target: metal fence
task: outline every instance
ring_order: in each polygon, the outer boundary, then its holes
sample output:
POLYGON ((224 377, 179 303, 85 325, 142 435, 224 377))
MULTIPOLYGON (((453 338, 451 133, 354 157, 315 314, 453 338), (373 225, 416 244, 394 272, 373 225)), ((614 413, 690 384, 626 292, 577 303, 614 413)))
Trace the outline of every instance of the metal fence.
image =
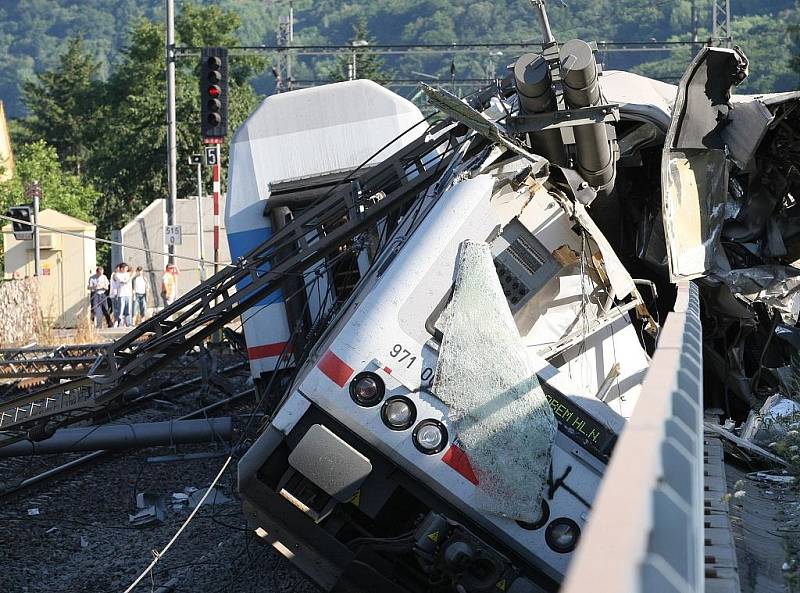
POLYGON ((702 353, 698 289, 693 283, 682 283, 679 287, 676 305, 663 326, 658 345, 642 389, 642 396, 617 444, 591 512, 587 526, 560 593, 674 593, 704 592, 703 454, 702 353))

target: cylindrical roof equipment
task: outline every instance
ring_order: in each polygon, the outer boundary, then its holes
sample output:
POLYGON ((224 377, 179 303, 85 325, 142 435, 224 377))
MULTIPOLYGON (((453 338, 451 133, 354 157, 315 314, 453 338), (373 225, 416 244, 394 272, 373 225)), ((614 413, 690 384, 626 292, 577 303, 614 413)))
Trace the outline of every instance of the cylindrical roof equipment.
MULTIPOLYGON (((573 108, 588 107, 600 104, 601 98, 598 70, 592 47, 584 41, 575 39, 564 44, 560 49, 561 75, 566 102, 573 108)), ((615 163, 606 123, 573 126, 576 145, 577 161, 577 170, 588 183, 600 193, 608 193, 613 189, 615 174, 615 163)))
MULTIPOLYGON (((519 57, 514 66, 514 75, 520 106, 521 112, 530 114, 556 111, 557 107, 555 94, 552 87, 552 81, 548 62, 540 54, 528 53, 519 57)), ((532 151, 546 158, 552 163, 560 165, 566 164, 566 152, 562 140, 561 132, 557 129, 536 132, 528 134, 532 151)))

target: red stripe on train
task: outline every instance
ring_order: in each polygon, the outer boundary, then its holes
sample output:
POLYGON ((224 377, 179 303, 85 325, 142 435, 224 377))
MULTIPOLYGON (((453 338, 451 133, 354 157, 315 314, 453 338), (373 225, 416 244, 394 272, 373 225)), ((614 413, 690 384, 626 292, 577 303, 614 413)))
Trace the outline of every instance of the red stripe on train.
POLYGON ((453 445, 445 452, 442 458, 444 462, 472 483, 478 486, 479 482, 472 468, 466 453, 457 446, 453 445))
POLYGON ((335 383, 341 387, 345 385, 353 374, 354 370, 337 356, 329 349, 318 363, 318 368, 329 378, 335 383))
POLYGON ((291 353, 292 347, 285 342, 278 342, 280 343, 266 344, 248 348, 248 356, 250 360, 255 360, 265 358, 276 357, 285 354, 291 353))

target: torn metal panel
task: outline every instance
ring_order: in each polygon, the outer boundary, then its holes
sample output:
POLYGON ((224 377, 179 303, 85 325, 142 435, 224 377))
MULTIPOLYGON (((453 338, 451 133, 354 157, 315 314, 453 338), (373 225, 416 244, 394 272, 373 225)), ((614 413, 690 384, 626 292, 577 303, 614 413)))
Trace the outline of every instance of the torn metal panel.
POLYGON ((702 276, 712 268, 719 249, 719 244, 725 212, 728 173, 725 153, 721 150, 702 150, 692 149, 684 151, 672 150, 669 157, 664 204, 664 226, 672 280, 702 276))
POLYGON ((729 123, 721 132, 730 157, 742 171, 751 170, 755 164, 755 153, 768 130, 774 118, 773 114, 762 101, 757 98, 747 97, 733 97, 731 101, 732 108, 729 114, 729 123))
POLYGON ((458 256, 458 266, 452 299, 440 318, 443 336, 432 388, 437 397, 447 404, 456 427, 458 440, 466 453, 478 479, 478 501, 484 511, 524 521, 534 521, 539 510, 550 464, 556 429, 555 419, 533 371, 497 277, 489 247, 484 243, 464 241, 458 256))
POLYGON ((786 193, 787 185, 785 177, 779 173, 773 165, 766 162, 762 168, 750 177, 744 202, 734 220, 726 220, 723 230, 723 238, 741 243, 751 242, 760 238, 766 230, 770 220, 779 202, 786 193))
POLYGON ((723 132, 729 121, 731 87, 741 82, 747 74, 747 61, 739 50, 706 47, 700 51, 680 81, 674 112, 665 142, 661 167, 662 189, 662 210, 666 245, 671 280, 690 279, 705 275, 711 267, 715 259, 722 222, 724 218, 728 184, 728 171, 723 132))
POLYGON ((790 430, 796 430, 800 424, 800 404, 780 394, 776 394, 767 398, 763 405, 758 412, 751 411, 741 430, 740 437, 761 446, 767 446, 772 442, 785 438, 790 430))
POLYGON ((633 279, 620 261, 614 250, 581 203, 577 202, 574 205, 574 216, 577 221, 588 233, 596 244, 602 256, 603 265, 616 298, 622 299, 633 293, 638 297, 633 279))
MULTIPOLYGON (((784 467, 787 465, 786 461, 774 454, 736 435, 716 424, 705 422, 704 429, 716 433, 728 442, 732 447, 735 452, 737 449, 740 457, 742 453, 746 458, 757 457, 761 460, 766 461, 775 465, 784 467)), ((728 446, 725 450, 729 450, 728 446)))

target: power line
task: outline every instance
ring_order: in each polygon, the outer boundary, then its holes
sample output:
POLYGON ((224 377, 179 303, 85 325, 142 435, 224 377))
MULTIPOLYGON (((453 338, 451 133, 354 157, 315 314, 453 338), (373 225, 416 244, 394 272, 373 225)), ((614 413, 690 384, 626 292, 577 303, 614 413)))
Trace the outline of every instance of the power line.
MULTIPOLYGON (((510 42, 506 43, 484 43, 418 44, 372 44, 355 48, 346 44, 309 44, 288 46, 284 45, 241 45, 227 46, 231 50, 266 51, 349 51, 370 52, 380 50, 444 49, 449 50, 474 50, 491 49, 541 47, 541 42, 510 42)), ((598 46, 609 47, 661 46, 691 46, 692 40, 659 41, 651 40, 613 41, 596 41, 598 46)), ((198 52, 203 48, 190 46, 176 48, 177 51, 189 51, 198 52)))
POLYGON ((42 224, 37 224, 27 220, 15 218, 5 215, 0 215, 0 219, 12 222, 21 223, 33 227, 37 227, 52 232, 77 237, 82 239, 126 248, 141 251, 148 253, 186 260, 204 264, 218 264, 224 267, 237 267, 229 263, 218 262, 174 254, 153 249, 149 249, 120 242, 86 235, 76 232, 59 229, 42 224))
MULTIPOLYGON (((337 55, 344 53, 367 53, 379 55, 446 55, 470 53, 481 53, 492 50, 526 50, 541 51, 542 45, 538 42, 517 42, 515 43, 476 43, 466 44, 462 43, 442 44, 376 44, 355 48, 347 44, 311 45, 246 45, 228 46, 229 52, 245 54, 255 52, 277 53, 278 55, 311 56, 337 55)), ((690 40, 662 41, 652 40, 636 40, 632 41, 595 41, 599 50, 610 53, 623 52, 657 52, 672 51, 692 46, 694 42, 690 40)), ((176 48, 176 57, 192 57, 199 54, 201 48, 190 46, 176 48)))

